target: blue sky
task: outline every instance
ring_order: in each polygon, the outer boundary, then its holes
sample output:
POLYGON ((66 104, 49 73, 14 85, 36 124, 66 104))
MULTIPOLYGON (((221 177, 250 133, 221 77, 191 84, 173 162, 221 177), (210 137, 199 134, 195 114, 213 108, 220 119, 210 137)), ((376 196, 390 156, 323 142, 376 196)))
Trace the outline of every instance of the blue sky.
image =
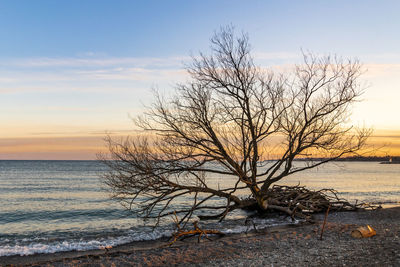
POLYGON ((398 34, 400 2, 396 1, 105 1, 97 0, 75 1, 0 1, 0 33, 3 38, 0 44, 0 57, 57 57, 82 56, 92 53, 99 55, 122 57, 130 56, 137 57, 155 57, 186 54, 191 50, 196 51, 207 47, 210 34, 221 25, 231 24, 250 33, 255 48, 270 51, 297 51, 301 47, 314 50, 345 54, 396 53, 400 44, 400 39, 398 34))
POLYGON ((354 123, 359 124, 364 123, 381 131, 390 131, 390 136, 399 136, 400 125, 397 118, 397 103, 400 96, 400 15, 400 1, 98 1, 0 1, 0 121, 3 126, 0 135, 0 158, 93 158, 96 151, 101 149, 101 138, 106 131, 124 133, 131 129, 130 115, 140 114, 143 104, 150 103, 152 98, 151 87, 157 87, 168 92, 175 83, 187 79, 182 64, 190 61, 189 55, 208 50, 210 36, 221 26, 232 24, 238 31, 248 32, 256 61, 266 67, 286 66, 301 61, 301 48, 318 54, 335 53, 344 57, 359 58, 369 71, 363 77, 369 85, 364 96, 364 101, 356 106, 354 112, 354 123))

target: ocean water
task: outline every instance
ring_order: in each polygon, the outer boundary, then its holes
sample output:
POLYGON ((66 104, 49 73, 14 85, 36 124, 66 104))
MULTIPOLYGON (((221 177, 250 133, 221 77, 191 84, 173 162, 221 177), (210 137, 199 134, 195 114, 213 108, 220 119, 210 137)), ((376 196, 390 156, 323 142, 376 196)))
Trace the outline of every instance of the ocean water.
MULTIPOLYGON (((173 230, 172 219, 166 219, 159 228, 153 229, 150 222, 141 220, 133 213, 125 209, 118 203, 110 199, 99 177, 107 168, 98 161, 0 161, 0 256, 19 254, 26 255, 37 253, 50 253, 60 251, 97 249, 102 246, 113 246, 134 241, 154 239, 170 235, 173 230)), ((332 163, 285 178, 279 184, 294 185, 300 183, 314 189, 333 188, 339 191, 341 197, 354 201, 356 200, 389 205, 397 205, 400 201, 400 164, 387 165, 374 162, 340 162, 332 163)), ((222 223, 207 222, 206 228, 217 228, 227 233, 246 231, 252 227, 245 224, 246 213, 237 210, 222 223)), ((274 217, 255 221, 258 228, 281 224, 294 223, 282 217, 274 217)), ((209 183, 215 186, 234 181, 226 177, 210 176, 209 183)), ((189 199, 181 199, 180 205, 184 205, 189 199)))

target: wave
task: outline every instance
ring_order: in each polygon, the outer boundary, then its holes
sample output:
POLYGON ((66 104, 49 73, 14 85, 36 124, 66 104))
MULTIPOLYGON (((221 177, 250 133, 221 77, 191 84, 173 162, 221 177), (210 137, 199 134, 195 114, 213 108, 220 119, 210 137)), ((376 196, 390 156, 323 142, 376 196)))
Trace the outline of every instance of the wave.
POLYGON ((14 212, 16 211, 8 212, 0 212, 0 223, 15 223, 25 221, 48 221, 55 220, 70 221, 91 220, 109 218, 117 218, 132 217, 132 213, 127 210, 119 209, 112 208, 92 209, 63 210, 49 211, 36 211, 14 212))
MULTIPOLYGON (((15 242, 15 244, 9 244, 0 246, 0 256, 22 255, 20 256, 44 253, 52 253, 66 251, 82 251, 98 249, 109 246, 113 247, 119 245, 125 244, 138 241, 155 240, 165 237, 171 236, 173 229, 159 228, 152 230, 151 226, 145 229, 130 229, 123 234, 115 237, 110 236, 102 237, 96 239, 84 240, 63 240, 47 242, 42 238, 38 237, 26 238, 15 242)), ((296 224, 300 221, 293 221, 286 219, 257 219, 256 217, 250 225, 232 225, 236 222, 227 222, 228 226, 221 226, 220 231, 226 234, 239 233, 247 232, 254 229, 255 226, 257 230, 264 229, 270 227, 283 225, 296 224)), ((214 226, 215 229, 216 223, 204 225, 205 229, 214 226)))

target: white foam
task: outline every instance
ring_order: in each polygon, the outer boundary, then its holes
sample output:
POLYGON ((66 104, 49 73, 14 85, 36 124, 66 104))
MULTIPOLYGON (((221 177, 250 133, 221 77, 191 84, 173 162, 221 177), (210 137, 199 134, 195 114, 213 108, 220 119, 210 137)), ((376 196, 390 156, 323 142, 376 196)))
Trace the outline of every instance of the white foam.
MULTIPOLYGON (((77 241, 67 241, 46 243, 42 242, 35 242, 25 245, 8 245, 0 246, 0 256, 21 255, 29 255, 41 253, 52 253, 64 251, 83 251, 87 250, 98 249, 102 247, 110 246, 114 246, 124 244, 135 241, 154 240, 162 237, 171 235, 171 231, 164 231, 157 230, 150 232, 146 233, 142 232, 137 232, 129 231, 128 235, 115 238, 108 238, 110 239, 103 238, 99 240, 77 241)), ((28 239, 23 239, 26 241, 28 239)))
MULTIPOLYGON (((172 230, 158 229, 157 228, 153 231, 148 230, 146 231, 129 230, 125 236, 104 238, 104 237, 98 240, 76 241, 76 240, 46 243, 42 238, 25 239, 21 241, 34 241, 25 245, 18 244, 14 245, 6 245, 0 246, 0 256, 21 255, 29 255, 41 253, 52 253, 64 251, 83 251, 102 248, 100 247, 115 246, 135 241, 152 240, 158 239, 162 237, 169 236, 172 234, 172 230)), ((297 221, 293 222, 285 222, 266 219, 254 219, 253 222, 255 226, 258 230, 273 226, 297 223, 297 221)), ((223 227, 221 232, 228 234, 246 232, 254 229, 253 223, 246 225, 232 225, 228 227, 223 227)))
POLYGON ((240 225, 230 228, 222 229, 221 233, 222 232, 226 234, 239 233, 247 232, 252 230, 255 228, 258 230, 264 229, 270 227, 276 226, 280 226, 300 223, 298 222, 300 221, 296 220, 289 222, 285 222, 267 219, 255 219, 254 218, 253 223, 249 223, 246 226, 240 225))

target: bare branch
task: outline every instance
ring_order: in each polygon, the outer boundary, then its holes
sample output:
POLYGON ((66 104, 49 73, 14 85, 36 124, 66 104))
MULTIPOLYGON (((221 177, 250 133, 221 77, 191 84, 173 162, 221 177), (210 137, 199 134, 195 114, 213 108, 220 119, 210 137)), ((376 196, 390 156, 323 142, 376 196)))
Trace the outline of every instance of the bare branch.
MULTIPOLYGON (((272 193, 271 186, 282 178, 320 165, 343 156, 353 155, 362 149, 371 132, 366 129, 356 129, 349 125, 350 106, 358 100, 363 91, 357 80, 363 71, 361 64, 356 60, 345 61, 338 57, 325 56, 319 57, 309 53, 303 53, 304 63, 296 66, 292 74, 280 74, 264 71, 255 65, 252 56, 248 37, 245 33, 236 38, 232 27, 226 27, 214 35, 211 41, 211 55, 201 54, 186 67, 191 79, 186 83, 177 85, 176 94, 168 99, 156 93, 154 104, 135 122, 147 136, 136 136, 119 142, 106 138, 110 153, 101 159, 110 167, 110 172, 103 177, 114 198, 131 208, 134 206, 143 217, 160 219, 175 212, 182 215, 180 223, 186 224, 199 210, 212 212, 203 216, 223 218, 234 209, 248 207, 255 204, 261 209, 266 209, 266 201, 272 193), (209 201, 216 198, 224 199, 226 205, 208 205, 209 201), (225 181, 216 187, 210 180, 216 175, 225 181), (310 158, 303 167, 293 163, 299 158, 310 158), (252 200, 242 198, 238 192, 246 188, 252 200), (174 207, 183 199, 188 203, 185 208, 174 207), (313 157, 324 158, 319 161, 311 161, 313 157), (270 159, 269 163, 262 163, 266 159, 270 159), (219 210, 217 215, 212 211, 219 210)), ((269 206, 282 211, 292 209, 287 206, 280 206, 272 201, 269 206)))

